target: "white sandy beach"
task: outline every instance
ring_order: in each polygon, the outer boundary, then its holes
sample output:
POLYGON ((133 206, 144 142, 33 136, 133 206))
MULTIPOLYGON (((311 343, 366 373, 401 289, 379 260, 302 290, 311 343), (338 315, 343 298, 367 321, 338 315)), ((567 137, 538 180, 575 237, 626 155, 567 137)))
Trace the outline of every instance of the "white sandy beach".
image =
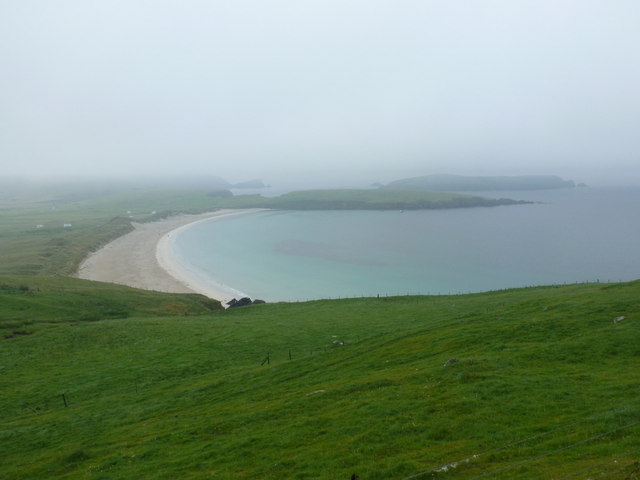
POLYGON ((227 301, 234 297, 233 292, 220 288, 216 288, 202 281, 174 260, 171 252, 174 240, 180 231, 195 223, 226 215, 234 215, 256 211, 256 209, 234 210, 227 209, 198 215, 180 215, 160 221, 147 223, 133 223, 135 230, 111 242, 99 250, 89 255, 82 263, 76 275, 80 278, 120 284, 143 289, 175 293, 199 293, 223 302, 227 301))

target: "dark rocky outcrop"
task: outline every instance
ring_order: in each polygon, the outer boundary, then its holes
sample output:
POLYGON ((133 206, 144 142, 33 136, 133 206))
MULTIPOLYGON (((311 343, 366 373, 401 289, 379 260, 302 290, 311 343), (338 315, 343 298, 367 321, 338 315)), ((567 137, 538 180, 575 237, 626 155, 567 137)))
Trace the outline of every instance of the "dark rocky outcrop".
POLYGON ((228 308, 231 308, 245 306, 250 305, 252 304, 252 300, 248 297, 242 297, 242 298, 238 300, 234 298, 228 302, 227 303, 228 308))
POLYGON ((234 298, 225 304, 230 308, 246 306, 251 305, 265 304, 266 302, 263 300, 257 299, 252 301, 249 297, 242 297, 242 298, 238 300, 234 298))

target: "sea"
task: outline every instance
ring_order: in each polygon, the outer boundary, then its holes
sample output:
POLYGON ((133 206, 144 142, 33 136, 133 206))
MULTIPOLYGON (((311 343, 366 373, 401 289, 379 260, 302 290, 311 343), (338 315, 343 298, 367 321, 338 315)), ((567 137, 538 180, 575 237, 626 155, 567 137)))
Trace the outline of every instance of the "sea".
POLYGON ((529 200, 535 204, 438 210, 350 211, 284 211, 270 210, 218 218, 196 224, 182 232, 176 239, 173 252, 176 260, 200 279, 235 295, 270 301, 302 301, 327 298, 424 294, 436 295, 469 293, 531 286, 632 280, 640 278, 640 188, 587 187, 567 189, 505 192, 472 192, 479 195, 529 200))

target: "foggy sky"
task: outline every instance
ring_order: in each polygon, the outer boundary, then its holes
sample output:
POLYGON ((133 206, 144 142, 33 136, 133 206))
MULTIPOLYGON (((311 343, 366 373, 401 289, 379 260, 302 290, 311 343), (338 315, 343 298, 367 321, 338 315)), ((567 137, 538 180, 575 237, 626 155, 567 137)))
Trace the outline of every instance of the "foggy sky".
POLYGON ((0 0, 0 174, 76 175, 99 176, 191 173, 219 175, 235 182, 261 176, 266 182, 315 176, 326 179, 359 175, 370 181, 436 173, 487 174, 559 174, 579 181, 605 178, 640 181, 640 8, 638 0, 179 0, 0 0))

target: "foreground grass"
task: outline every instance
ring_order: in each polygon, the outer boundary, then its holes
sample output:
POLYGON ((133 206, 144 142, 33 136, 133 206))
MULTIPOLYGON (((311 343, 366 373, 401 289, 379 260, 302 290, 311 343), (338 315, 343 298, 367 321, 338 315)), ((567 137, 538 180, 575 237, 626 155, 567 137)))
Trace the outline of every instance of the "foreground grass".
MULTIPOLYGON (((418 478, 617 478, 632 475, 640 441, 640 282, 620 284, 537 288, 458 296, 380 298, 265 305, 205 313, 194 308, 189 316, 157 316, 150 310, 121 319, 58 322, 55 327, 35 328, 36 333, 0 339, 0 447, 3 453, 0 478, 89 478, 347 479, 355 472, 364 480, 418 478), (457 466, 434 471, 464 458, 457 466)), ((50 324, 52 292, 37 294, 38 285, 23 278, 16 283, 37 292, 25 303, 3 310, 3 317, 29 309, 30 318, 50 324)), ((104 297, 105 303, 137 295, 129 288, 91 284, 93 301, 104 297)), ((164 299, 182 303, 185 297, 164 295, 164 299)), ((64 278, 57 292, 64 297, 64 278)), ((80 287, 69 283, 70 293, 80 287)))

